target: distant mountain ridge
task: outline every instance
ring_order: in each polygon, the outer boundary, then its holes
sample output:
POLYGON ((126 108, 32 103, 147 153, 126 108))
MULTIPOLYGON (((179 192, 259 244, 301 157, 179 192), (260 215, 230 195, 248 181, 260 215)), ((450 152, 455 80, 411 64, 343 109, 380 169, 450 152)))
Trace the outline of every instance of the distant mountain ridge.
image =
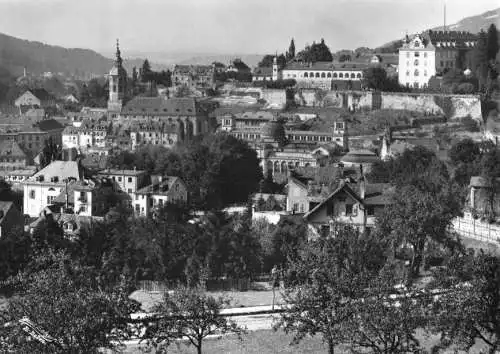
MULTIPOLYGON (((470 16, 465 18, 454 24, 447 25, 446 28, 449 31, 464 31, 474 33, 478 33, 482 30, 486 32, 491 24, 495 24, 499 30, 500 28, 499 24, 500 22, 500 8, 496 8, 498 9, 491 10, 479 15, 470 16)), ((401 39, 397 39, 399 40, 394 40, 376 48, 377 51, 383 51, 385 50, 390 51, 397 50, 400 45, 401 39)), ((439 31, 443 31, 443 25, 431 28, 432 30, 439 31)))
MULTIPOLYGON (((478 33, 482 30, 487 31, 491 24, 495 24, 497 27, 500 22, 500 8, 498 8, 483 13, 483 14, 467 17, 454 24, 447 25, 447 30, 454 31, 465 31, 473 33, 478 33)), ((443 26, 437 26, 431 29, 435 30, 443 30, 443 26)))
MULTIPOLYGON (((25 67, 29 73, 38 74, 46 72, 61 72, 67 75, 75 75, 83 77, 90 77, 94 75, 101 76, 109 72, 113 64, 113 59, 104 56, 90 49, 72 48, 67 48, 45 44, 40 42, 25 40, 0 33, 0 67, 8 71, 14 76, 21 76, 25 67)), ((144 59, 130 59, 124 58, 124 65, 130 74, 133 66, 141 67, 144 59)), ((163 65, 156 65, 152 63, 152 68, 165 70, 168 68, 163 65)))

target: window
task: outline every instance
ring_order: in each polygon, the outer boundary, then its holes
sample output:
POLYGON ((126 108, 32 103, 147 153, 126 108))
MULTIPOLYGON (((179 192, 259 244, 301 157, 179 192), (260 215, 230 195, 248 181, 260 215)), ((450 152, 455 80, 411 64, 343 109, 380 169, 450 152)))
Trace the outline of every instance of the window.
POLYGON ((368 206, 367 209, 367 215, 370 216, 374 216, 375 214, 375 210, 374 206, 368 206))
POLYGON ((47 196, 47 205, 51 205, 52 204, 54 199, 55 199, 55 196, 47 196))
POLYGON ((337 76, 338 76, 336 72, 333 73, 333 78, 337 78, 337 76))
POLYGON ((345 207, 345 214, 348 215, 352 215, 353 213, 353 205, 351 204, 346 204, 345 207))
POLYGON ((317 72, 315 75, 316 78, 319 78, 320 76, 321 75, 317 72))
POLYGON ((427 52, 424 52, 424 58, 427 58, 427 52))
POLYGON ((420 55, 420 53, 419 52, 415 52, 414 55, 414 57, 419 57, 420 55))
POLYGON ((30 193, 30 199, 35 199, 35 190, 31 190, 30 193))
POLYGON ((419 65, 419 61, 417 58, 414 62, 414 65, 417 66, 419 65))
POLYGON ((409 76, 410 74, 410 72, 408 71, 406 71, 406 76, 409 76))
POLYGON ((304 78, 308 78, 308 74, 306 71, 304 74, 304 78))
POLYGON ((410 56, 410 52, 406 52, 406 57, 409 58, 410 56))
POLYGON ((303 213, 304 213, 304 204, 301 204, 300 207, 300 212, 303 213))
POLYGON ((343 73, 339 73, 339 78, 343 78, 343 73))
POLYGON ((419 76, 419 72, 417 68, 414 73, 414 76, 419 76))
POLYGON ((118 181, 121 182, 122 182, 122 177, 118 177, 118 181))
POLYGON ((132 177, 128 177, 128 183, 132 183, 132 177))
POLYGON ((294 203, 293 206, 292 211, 298 211, 298 203, 294 203))
POLYGON ((321 73, 321 78, 325 78, 325 73, 323 73, 325 72, 321 73))
POLYGON ((129 188, 127 191, 128 193, 132 193, 132 189, 129 188))
POLYGON ((427 76, 427 70, 424 70, 424 76, 427 76))

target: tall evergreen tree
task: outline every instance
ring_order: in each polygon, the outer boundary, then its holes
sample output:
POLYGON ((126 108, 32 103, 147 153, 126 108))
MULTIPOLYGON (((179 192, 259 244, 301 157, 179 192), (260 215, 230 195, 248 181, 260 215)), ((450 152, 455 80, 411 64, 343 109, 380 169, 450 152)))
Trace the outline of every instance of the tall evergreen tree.
POLYGON ((289 50, 288 50, 286 58, 287 60, 288 61, 294 58, 295 56, 295 48, 294 39, 292 38, 290 43, 289 50))
POLYGON ((486 45, 487 59, 490 60, 495 60, 497 54, 499 50, 499 47, 498 32, 496 27, 495 24, 491 24, 488 30, 487 35, 486 45))

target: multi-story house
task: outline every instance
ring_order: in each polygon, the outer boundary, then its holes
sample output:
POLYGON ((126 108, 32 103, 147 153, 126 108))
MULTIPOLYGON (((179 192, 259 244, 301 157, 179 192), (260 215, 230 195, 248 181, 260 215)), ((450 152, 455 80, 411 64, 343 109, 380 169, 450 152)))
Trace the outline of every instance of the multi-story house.
POLYGON ((308 211, 304 216, 305 221, 309 224, 309 238, 315 238, 321 235, 326 236, 334 234, 336 225, 341 224, 346 224, 354 227, 362 231, 366 231, 370 232, 375 226, 376 218, 384 209, 384 208, 392 203, 393 188, 386 184, 369 184, 363 176, 355 183, 350 183, 341 180, 337 187, 332 189, 331 193, 318 204, 308 211))
POLYGON ((130 131, 130 141, 132 150, 136 150, 138 147, 148 145, 160 145, 166 147, 172 147, 183 137, 183 133, 180 129, 179 125, 173 123, 159 122, 148 122, 144 123, 137 123, 131 126, 130 131))
POLYGON ((79 149, 80 145, 79 128, 78 128, 74 126, 69 126, 65 127, 62 133, 62 147, 65 149, 69 149, 74 148, 79 149))
POLYGON ((115 191, 127 193, 130 201, 135 200, 135 196, 138 190, 143 187, 147 185, 148 181, 148 174, 145 172, 147 171, 139 170, 104 169, 98 173, 98 177, 102 178, 104 177, 109 179, 113 184, 115 191))
POLYGON ((187 187, 183 181, 179 177, 169 176, 158 176, 157 178, 153 178, 153 183, 138 190, 134 202, 133 200, 135 215, 145 216, 149 216, 156 210, 160 209, 168 204, 179 204, 186 203, 188 196, 187 187))
POLYGON ((215 83, 215 65, 174 65, 172 73, 172 82, 173 86, 186 86, 192 88, 212 88, 215 83))
POLYGON ((62 145, 62 132, 65 127, 55 120, 51 119, 47 119, 31 124, 15 124, 9 123, 4 125, 0 125, 0 141, 4 141, 4 140, 17 142, 24 151, 33 155, 33 156, 37 154, 43 149, 45 142, 50 140, 57 145, 62 145))
POLYGON ((99 179, 91 179, 73 180, 69 182, 58 196, 53 200, 53 204, 62 208, 65 213, 74 213, 83 216, 102 216, 108 211, 111 206, 106 198, 113 192, 113 183, 104 177, 99 179))
POLYGON ((71 180, 81 180, 84 176, 84 170, 78 161, 58 161, 50 162, 50 164, 22 182, 24 191, 23 204, 23 212, 31 217, 35 217, 39 215, 42 210, 48 205, 52 205, 55 199, 64 189, 71 180))
POLYGON ((45 107, 55 106, 55 97, 42 88, 37 89, 31 89, 26 91, 20 96, 16 99, 14 103, 16 107, 21 107, 25 106, 34 107, 47 108, 45 107))
POLYGON ((79 140, 79 145, 80 149, 85 150, 89 148, 95 147, 102 148, 106 147, 106 137, 110 130, 110 124, 106 121, 97 121, 87 120, 81 123, 83 124, 78 128, 79 140))
POLYGON ((0 170, 8 170, 12 171, 15 170, 24 169, 28 165, 29 159, 26 154, 21 148, 17 142, 10 140, 5 140, 0 143, 0 170))

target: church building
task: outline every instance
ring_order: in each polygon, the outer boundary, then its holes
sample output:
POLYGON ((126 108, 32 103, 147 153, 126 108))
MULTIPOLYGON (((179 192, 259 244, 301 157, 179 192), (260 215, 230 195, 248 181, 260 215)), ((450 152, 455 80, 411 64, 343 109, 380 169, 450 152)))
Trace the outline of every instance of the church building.
POLYGON ((108 112, 112 118, 116 118, 120 113, 122 109, 124 97, 125 97, 127 86, 127 73, 123 66, 123 61, 121 57, 121 53, 119 47, 119 43, 117 39, 116 50, 116 58, 113 66, 109 73, 109 91, 108 108, 108 112))

